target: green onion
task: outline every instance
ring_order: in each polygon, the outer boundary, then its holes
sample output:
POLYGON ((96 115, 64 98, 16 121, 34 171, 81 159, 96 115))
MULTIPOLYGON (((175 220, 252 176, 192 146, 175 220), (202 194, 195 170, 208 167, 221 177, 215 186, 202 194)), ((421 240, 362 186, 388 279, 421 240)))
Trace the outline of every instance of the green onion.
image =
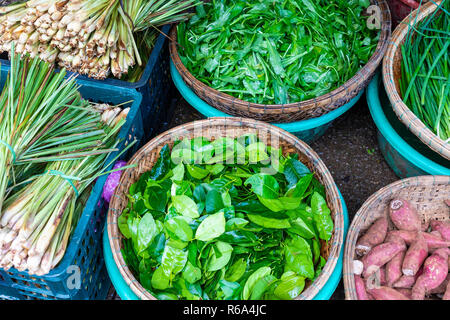
POLYGON ((444 0, 433 13, 420 22, 414 21, 409 28, 406 40, 401 49, 402 54, 401 73, 399 84, 403 101, 420 120, 433 132, 440 138, 446 142, 450 142, 450 62, 449 58, 450 44, 450 0, 444 0))

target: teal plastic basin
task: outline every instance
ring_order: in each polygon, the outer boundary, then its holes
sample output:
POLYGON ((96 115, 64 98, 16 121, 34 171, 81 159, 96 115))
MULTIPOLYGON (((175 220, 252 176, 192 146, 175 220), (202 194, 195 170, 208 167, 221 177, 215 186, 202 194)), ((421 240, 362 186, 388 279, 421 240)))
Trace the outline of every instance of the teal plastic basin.
MULTIPOLYGON (((107 228, 105 228, 103 235, 103 244, 104 258, 107 270, 112 283, 117 293, 122 300, 140 300, 126 283, 121 274, 114 260, 108 238, 107 228)), ((342 277, 343 263, 344 245, 342 245, 341 251, 337 263, 333 272, 325 285, 313 299, 314 300, 329 300, 336 289, 342 277)), ((346 239, 349 223, 348 211, 344 200, 342 196, 339 192, 342 201, 344 222, 344 235, 343 239, 346 239)))
POLYGON ((381 151, 386 161, 398 177, 403 178, 422 175, 450 175, 450 161, 437 154, 424 144, 402 124, 394 113, 378 73, 373 79, 367 89, 366 96, 370 112, 378 130, 378 140, 381 151))
MULTIPOLYGON (((359 94, 346 104, 322 116, 315 118, 288 123, 271 123, 293 134, 303 141, 309 143, 321 137, 331 126, 334 120, 350 109, 360 98, 364 90, 360 90, 359 94)), ((171 60, 170 65, 171 76, 176 87, 185 100, 206 118, 211 117, 230 117, 232 116, 216 109, 205 102, 196 95, 185 83, 171 60)))

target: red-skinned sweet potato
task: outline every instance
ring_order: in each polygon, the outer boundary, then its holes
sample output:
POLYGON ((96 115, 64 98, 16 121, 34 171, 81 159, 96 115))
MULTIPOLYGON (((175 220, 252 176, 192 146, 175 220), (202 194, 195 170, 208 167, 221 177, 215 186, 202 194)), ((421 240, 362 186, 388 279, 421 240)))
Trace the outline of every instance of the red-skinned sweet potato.
POLYGON ((360 256, 367 254, 373 247, 382 243, 385 239, 387 232, 388 226, 388 222, 385 217, 381 217, 374 222, 369 228, 364 235, 359 238, 356 244, 356 253, 360 256))
POLYGON ((401 293, 405 296, 409 298, 410 300, 412 295, 412 291, 411 289, 403 288, 397 288, 394 290, 396 290, 401 293))
POLYGON ((387 242, 374 247, 368 254, 363 257, 362 261, 364 265, 363 277, 367 278, 388 262, 398 253, 406 249, 406 245, 393 242, 387 242))
POLYGON ((444 294, 446 290, 448 284, 450 280, 450 274, 448 274, 446 278, 439 286, 434 289, 429 290, 428 293, 431 294, 444 294))
POLYGON ((414 276, 417 272, 427 257, 428 255, 428 246, 425 240, 422 232, 419 232, 417 239, 414 243, 413 242, 406 252, 403 262, 402 267, 402 271, 404 275, 409 276, 414 276))
POLYGON ((440 249, 442 250, 437 250, 429 257, 425 260, 423 270, 423 274, 419 276, 419 277, 413 287, 412 292, 412 299, 417 300, 424 300, 426 294, 432 290, 438 287, 446 278, 448 274, 448 254, 446 249, 440 249))
POLYGON ((431 223, 431 227, 433 231, 438 231, 442 238, 447 241, 450 241, 450 222, 440 221, 436 220, 432 220, 431 223))
POLYGON ((381 287, 368 290, 368 293, 372 295, 376 300, 410 300, 409 298, 402 293, 392 288, 388 287, 382 287, 384 286, 381 287))
POLYGON ((396 227, 401 230, 414 231, 420 231, 422 224, 421 219, 415 208, 407 201, 403 199, 395 199, 390 202, 389 207, 389 212, 391 220, 396 227))
POLYGON ((358 300, 371 300, 368 295, 366 291, 365 284, 361 277, 358 275, 354 275, 355 281, 356 292, 357 294, 358 300))
MULTIPOLYGON (((385 272, 386 282, 389 287, 392 287, 395 282, 403 275, 402 270, 402 265, 406 250, 406 249, 396 254, 386 265, 385 272)), ((405 245, 404 240, 400 237, 393 234, 389 234, 386 238, 386 242, 395 242, 400 244, 405 245)))
POLYGON ((450 300, 450 280, 447 285, 447 287, 443 297, 442 300, 450 300))
MULTIPOLYGON (((450 247, 450 241, 447 241, 443 239, 435 233, 423 233, 424 238, 427 243, 428 247, 429 250, 433 249, 446 248, 450 247)), ((417 232, 413 231, 397 230, 393 230, 388 233, 389 236, 389 234, 393 234, 397 235, 403 239, 407 245, 411 245, 417 238, 417 232)))

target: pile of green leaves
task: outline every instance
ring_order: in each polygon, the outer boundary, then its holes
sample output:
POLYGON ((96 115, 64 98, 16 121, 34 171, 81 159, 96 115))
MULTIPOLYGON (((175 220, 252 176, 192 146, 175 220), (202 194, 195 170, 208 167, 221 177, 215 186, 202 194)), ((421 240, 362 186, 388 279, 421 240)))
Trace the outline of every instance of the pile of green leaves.
POLYGON ((450 47, 450 0, 444 0, 433 13, 420 22, 412 21, 412 25, 408 30, 405 42, 401 47, 402 58, 401 65, 401 77, 399 81, 400 91, 404 102, 410 109, 429 129, 446 142, 450 142, 450 61, 449 57, 450 47))
POLYGON ((198 80, 215 89, 246 101, 265 104, 282 104, 298 102, 323 95, 339 87, 357 73, 368 61, 375 49, 379 32, 367 28, 367 17, 363 15, 363 10, 369 6, 369 0, 260 0, 248 2, 243 0, 214 0, 196 7, 196 14, 187 22, 183 22, 178 25, 178 39, 181 61, 198 80))
POLYGON ((255 135, 246 135, 237 139, 221 138, 211 142, 204 138, 178 141, 171 151, 168 145, 163 147, 158 160, 151 171, 145 173, 130 187, 128 205, 119 218, 118 225, 124 237, 122 252, 128 266, 143 286, 159 299, 293 299, 303 291, 306 281, 313 281, 320 273, 326 262, 321 255, 321 246, 331 239, 334 226, 325 198, 325 189, 296 155, 283 156, 279 149, 271 148, 259 141, 255 135), (275 174, 265 173, 276 168, 275 174))

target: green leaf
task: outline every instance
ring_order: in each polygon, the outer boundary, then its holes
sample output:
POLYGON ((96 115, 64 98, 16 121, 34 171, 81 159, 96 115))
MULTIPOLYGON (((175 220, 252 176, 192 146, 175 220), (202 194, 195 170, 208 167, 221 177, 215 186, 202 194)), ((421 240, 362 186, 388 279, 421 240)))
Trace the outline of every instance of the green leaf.
POLYGON ((196 165, 188 165, 190 164, 186 165, 187 171, 193 178, 201 180, 202 179, 206 177, 209 173, 209 171, 200 167, 196 165))
POLYGON ((172 180, 175 181, 182 181, 184 177, 185 169, 183 163, 180 163, 172 170, 173 172, 172 180))
POLYGON ((170 284, 170 280, 169 276, 165 273, 162 266, 159 266, 155 271, 152 276, 151 283, 153 288, 161 290, 164 290, 168 288, 170 284))
POLYGON ((301 178, 311 173, 309 169, 301 162, 298 160, 291 158, 289 159, 288 159, 284 165, 284 173, 285 177, 289 184, 289 187, 296 185, 301 178))
POLYGON ((174 278, 172 277, 182 271, 187 261, 188 252, 168 245, 166 245, 163 252, 161 262, 161 266, 166 276, 171 280, 174 278))
POLYGON ((273 176, 266 174, 258 173, 253 175, 245 181, 244 185, 246 186, 250 183, 252 187, 251 190, 257 195, 263 198, 274 199, 278 198, 279 186, 278 182, 276 180, 273 176))
POLYGON ((215 213, 224 208, 224 204, 221 193, 214 189, 212 189, 207 193, 206 197, 206 201, 205 205, 206 211, 207 214, 211 214, 215 213))
POLYGON ((247 301, 250 297, 253 291, 255 285, 258 281, 271 273, 271 268, 266 266, 258 269, 251 274, 247 280, 244 286, 242 293, 242 299, 247 301))
POLYGON ((172 203, 176 210, 178 212, 185 216, 192 218, 198 218, 200 214, 199 214, 197 205, 196 204, 191 198, 185 195, 180 195, 178 196, 173 196, 172 199, 172 203))
POLYGON ((203 220, 199 226, 196 231, 195 237, 197 240, 206 241, 204 242, 214 239, 218 237, 225 232, 225 224, 226 222, 224 216, 224 212, 219 212, 208 216, 203 220))
POLYGON ((138 226, 137 231, 137 248, 139 254, 149 247, 157 233, 157 229, 156 224, 153 217, 151 213, 146 213, 141 219, 138 226))
POLYGON ((305 284, 305 280, 303 277, 297 276, 294 272, 288 271, 281 276, 281 280, 277 286, 274 291, 275 297, 276 295, 279 299, 288 300, 294 299, 303 291, 305 284))
POLYGON ((184 269, 182 274, 184 279, 188 282, 190 283, 194 283, 199 280, 200 280, 202 276, 201 269, 197 267, 196 267, 191 263, 188 261, 184 269))
POLYGON ((211 272, 214 271, 219 270, 226 266, 230 260, 233 249, 233 247, 227 243, 220 241, 216 241, 215 245, 217 249, 220 253, 221 255, 218 257, 215 252, 217 252, 213 250, 213 251, 211 259, 206 270, 211 272))
POLYGON ((288 219, 281 219, 271 218, 258 214, 247 214, 248 217, 250 221, 261 226, 266 228, 283 229, 290 228, 291 226, 288 219))
POLYGON ((232 282, 236 282, 241 279, 243 275, 244 275, 247 268, 247 264, 245 260, 242 258, 237 260, 236 260, 227 271, 225 275, 225 280, 232 282))
POLYGON ((295 185, 295 186, 291 188, 286 192, 286 196, 289 197, 298 198, 302 198, 311 183, 313 176, 313 174, 308 174, 300 178, 300 179, 295 185))
POLYGON ((285 271, 292 271, 303 277, 314 279, 314 268, 313 259, 310 247, 306 240, 298 236, 297 237, 288 239, 285 243, 284 251, 286 264, 285 265, 285 271))
POLYGON ((319 236, 322 240, 326 240, 326 241, 330 240, 332 235, 334 226, 333 221, 330 214, 331 212, 327 205, 326 201, 318 192, 314 192, 311 199, 311 209, 313 214, 313 218, 316 226, 319 232, 319 236))
POLYGON ((277 199, 267 199, 260 197, 258 197, 258 198, 262 204, 272 211, 276 212, 288 210, 292 210, 298 208, 301 202, 301 198, 281 197, 277 199))
POLYGON ((277 279, 276 277, 270 274, 269 274, 258 280, 255 284, 252 291, 250 298, 250 300, 260 300, 266 291, 277 279))
POLYGON ((177 216, 165 221, 164 224, 165 229, 171 238, 187 242, 192 240, 193 236, 193 232, 187 221, 183 217, 179 216, 177 216))

